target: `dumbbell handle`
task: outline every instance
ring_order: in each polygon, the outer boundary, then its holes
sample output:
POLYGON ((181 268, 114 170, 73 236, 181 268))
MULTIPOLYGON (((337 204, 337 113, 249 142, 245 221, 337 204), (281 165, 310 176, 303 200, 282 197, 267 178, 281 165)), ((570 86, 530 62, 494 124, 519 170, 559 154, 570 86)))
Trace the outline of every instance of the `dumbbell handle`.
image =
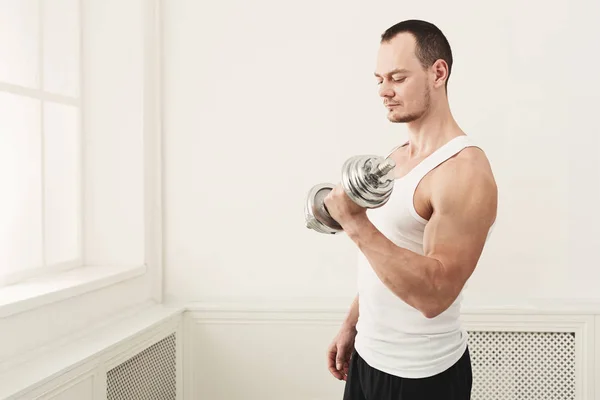
POLYGON ((373 175, 373 176, 379 179, 380 178, 386 175, 390 172, 395 168, 395 163, 392 159, 388 158, 387 157, 384 161, 379 164, 378 163, 377 170, 371 174, 373 175))

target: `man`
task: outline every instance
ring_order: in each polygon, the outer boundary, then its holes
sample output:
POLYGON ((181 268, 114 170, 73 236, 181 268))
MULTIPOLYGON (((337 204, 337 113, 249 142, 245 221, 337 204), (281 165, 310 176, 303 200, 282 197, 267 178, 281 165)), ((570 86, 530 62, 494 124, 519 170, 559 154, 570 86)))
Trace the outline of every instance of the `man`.
POLYGON ((391 122, 408 124, 408 142, 393 150, 390 155, 397 167, 391 173, 395 180, 393 192, 387 203, 376 209, 366 210, 351 202, 339 184, 325 200, 328 211, 358 248, 358 293, 338 334, 328 350, 328 367, 333 376, 345 382, 344 399, 457 400, 471 399, 472 373, 466 332, 459 322, 461 295, 464 285, 475 269, 496 217, 497 207, 497 186, 486 156, 461 129, 451 114, 447 94, 447 85, 453 61, 450 45, 441 31, 434 25, 425 21, 407 20, 392 26, 382 35, 375 72, 380 94, 391 122))

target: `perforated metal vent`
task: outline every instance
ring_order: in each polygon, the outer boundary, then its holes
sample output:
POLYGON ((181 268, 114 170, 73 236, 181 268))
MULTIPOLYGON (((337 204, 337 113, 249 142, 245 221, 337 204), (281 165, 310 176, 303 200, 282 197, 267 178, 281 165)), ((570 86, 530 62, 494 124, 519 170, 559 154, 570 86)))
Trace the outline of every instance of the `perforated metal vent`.
POLYGON ((176 400, 176 339, 174 333, 144 350, 125 362, 108 371, 107 376, 107 400, 176 400))
POLYGON ((472 400, 575 400, 575 334, 567 332, 476 332, 469 332, 470 348, 473 370, 473 381, 472 400))

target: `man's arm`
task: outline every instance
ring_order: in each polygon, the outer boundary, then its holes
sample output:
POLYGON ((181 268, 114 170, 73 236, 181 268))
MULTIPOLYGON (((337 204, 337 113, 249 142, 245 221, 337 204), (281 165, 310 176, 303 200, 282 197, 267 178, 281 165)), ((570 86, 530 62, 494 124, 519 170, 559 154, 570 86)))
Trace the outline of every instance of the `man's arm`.
POLYGON ((482 252, 490 228, 495 220, 497 207, 497 189, 491 172, 474 161, 469 159, 453 160, 451 165, 436 177, 431 199, 433 213, 425 228, 424 241, 424 256, 400 247, 389 240, 370 222, 365 214, 355 219, 343 229, 365 255, 374 270, 383 283, 408 304, 417 309, 428 318, 433 318, 445 311, 453 302, 474 270, 482 252))

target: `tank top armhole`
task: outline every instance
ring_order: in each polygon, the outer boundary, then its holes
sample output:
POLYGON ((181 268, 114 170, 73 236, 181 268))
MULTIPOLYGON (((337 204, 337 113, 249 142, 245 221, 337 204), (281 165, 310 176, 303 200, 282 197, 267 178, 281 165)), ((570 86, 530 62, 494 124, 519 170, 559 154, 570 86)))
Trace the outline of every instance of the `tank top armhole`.
POLYGON ((438 167, 449 159, 463 150, 470 147, 474 147, 479 148, 479 146, 471 141, 467 136, 461 137, 460 143, 457 141, 452 141, 459 144, 455 146, 450 146, 450 142, 428 157, 418 165, 407 175, 408 181, 408 190, 411 194, 407 200, 408 204, 408 209, 413 218, 424 225, 426 225, 429 221, 421 216, 417 211, 414 204, 416 192, 418 187, 421 182, 430 172, 438 167))

